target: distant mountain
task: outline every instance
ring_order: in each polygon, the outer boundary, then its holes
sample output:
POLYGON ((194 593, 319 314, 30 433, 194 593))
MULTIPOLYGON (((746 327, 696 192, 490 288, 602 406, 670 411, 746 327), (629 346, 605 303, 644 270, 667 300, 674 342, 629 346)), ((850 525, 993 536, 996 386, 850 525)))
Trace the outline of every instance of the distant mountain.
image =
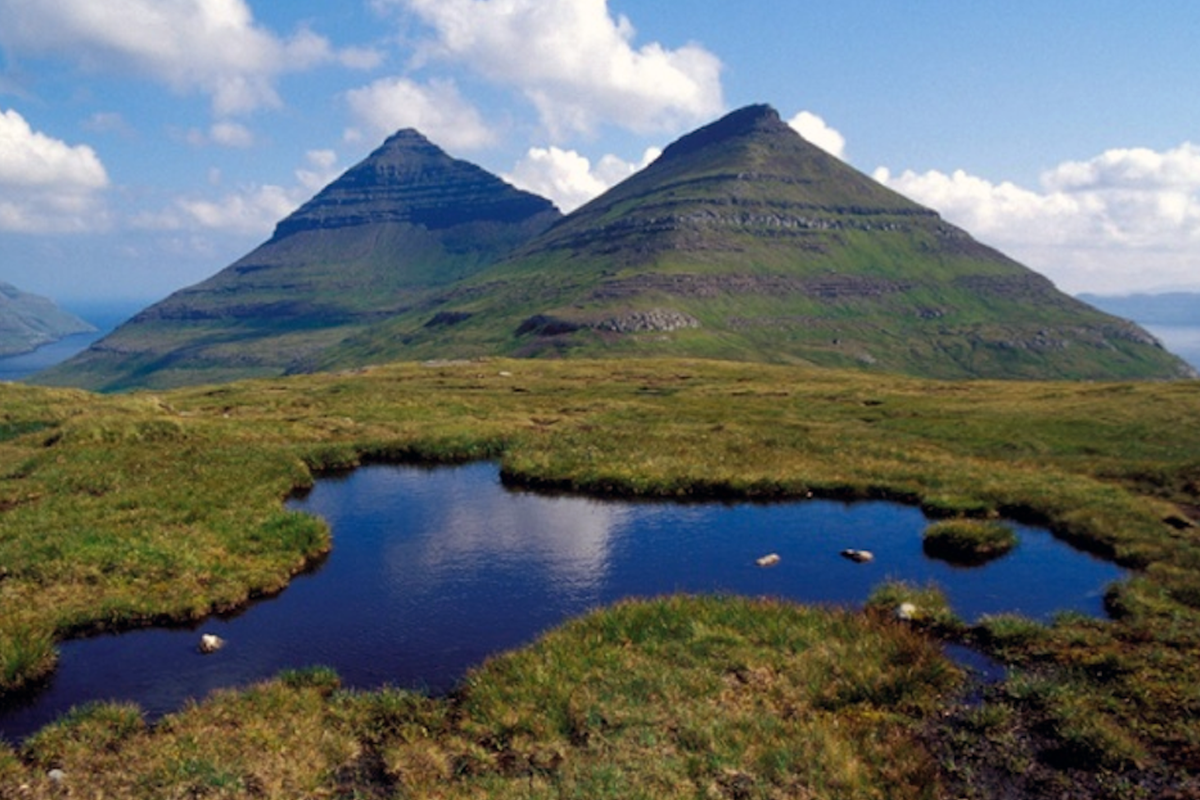
POLYGON ((652 165, 565 218, 546 201, 518 191, 478 168, 450 159, 413 131, 402 132, 282 223, 271 241, 208 281, 169 297, 48 377, 48 381, 106 389, 182 384, 314 369, 337 369, 391 360, 488 356, 690 356, 848 367, 944 378, 1167 379, 1193 373, 1141 328, 1061 293, 1047 280, 805 141, 765 105, 737 111, 673 143, 652 165))
POLYGON ((1149 325, 1200 327, 1200 293, 1178 292, 1156 294, 1134 294, 1119 296, 1109 296, 1090 294, 1079 294, 1079 299, 1105 311, 1149 325))
POLYGON ((8 283, 0 282, 0 356, 10 356, 32 351, 43 345, 51 343, 70 335, 91 332, 96 330, 91 324, 61 309, 47 298, 21 291, 8 283))
POLYGON ((549 200, 516 189, 473 164, 451 158, 416 131, 404 129, 277 225, 273 238, 210 279, 176 293, 146 309, 80 355, 34 378, 35 382, 106 390, 212 382, 309 370, 324 351, 357 331, 406 311, 427 291, 463 280, 538 233, 562 216, 549 200))

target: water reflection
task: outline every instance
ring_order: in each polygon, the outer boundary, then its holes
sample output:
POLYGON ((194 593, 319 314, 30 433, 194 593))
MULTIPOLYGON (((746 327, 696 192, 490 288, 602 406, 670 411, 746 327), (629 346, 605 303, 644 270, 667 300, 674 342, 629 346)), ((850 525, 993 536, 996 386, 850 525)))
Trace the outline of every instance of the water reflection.
POLYGON ((476 464, 453 468, 371 467, 319 482, 311 493, 290 505, 326 517, 334 531, 334 551, 318 571, 297 578, 286 591, 233 617, 208 620, 200 628, 144 630, 63 643, 59 668, 48 686, 20 708, 0 709, 0 734, 18 739, 78 703, 96 699, 134 700, 154 718, 220 686, 242 685, 293 667, 322 663, 336 668, 346 685, 366 688, 388 683, 443 692, 490 654, 524 644, 567 618, 626 597, 682 592, 716 592, 785 597, 804 602, 860 604, 878 583, 890 577, 941 584, 961 617, 1012 610, 1045 620, 1060 609, 1100 616, 1103 587, 1123 574, 1117 567, 1077 552, 1042 531, 1016 525, 1021 541, 1015 552, 982 568, 962 569, 924 557, 920 535, 927 522, 918 509, 880 502, 849 504, 825 501, 765 505, 634 503, 505 491, 494 464, 476 464), (195 653, 200 631, 220 635, 229 645, 211 657, 195 653), (838 554, 847 547, 873 550, 875 561, 856 565, 838 554), (755 558, 773 552, 782 555, 778 567, 756 567, 755 558))
MULTIPOLYGON (((396 576, 409 588, 434 587, 448 580, 479 580, 485 572, 514 569, 546 573, 545 581, 580 598, 596 596, 609 571, 613 532, 623 527, 630 513, 626 508, 572 497, 548 497, 490 492, 473 497, 471 502, 460 502, 434 509, 421 537, 397 537, 387 545, 385 558, 396 576)), ((396 481, 400 491, 410 494, 417 490, 412 484, 421 477, 409 476, 396 481)), ((470 476, 463 474, 462 478, 469 483, 470 476)))

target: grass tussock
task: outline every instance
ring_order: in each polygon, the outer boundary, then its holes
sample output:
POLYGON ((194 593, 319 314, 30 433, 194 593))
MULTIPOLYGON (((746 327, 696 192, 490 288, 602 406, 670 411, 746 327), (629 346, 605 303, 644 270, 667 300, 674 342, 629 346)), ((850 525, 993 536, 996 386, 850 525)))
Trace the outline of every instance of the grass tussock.
MULTIPOLYGON (((496 361, 394 365, 367 370, 118 396, 0 384, 0 692, 7 692, 53 668, 52 641, 83 632, 197 618, 279 589, 332 545, 323 523, 284 511, 285 497, 312 484, 318 472, 378 460, 458 461, 488 457, 499 462, 504 480, 522 486, 665 498, 891 498, 920 505, 939 518, 982 520, 1003 517, 1045 525, 1072 543, 1137 570, 1137 577, 1111 588, 1106 598, 1113 622, 1064 617, 1048 627, 999 618, 967 630, 933 611, 929 633, 964 637, 1062 689, 1050 702, 1023 695, 1000 698, 1016 730, 1034 731, 1009 759, 1110 776, 1109 785, 1188 787, 1200 777, 1200 509, 1200 383, 943 382, 805 368, 664 359, 649 361, 496 361)), ((428 744, 393 756, 433 775, 489 763, 479 740, 460 733, 464 748, 452 758, 428 744)), ((599 794, 625 779, 615 766, 588 779, 599 794)), ((679 734, 699 749, 717 733, 698 724, 679 734)), ((753 773, 756 788, 780 759, 766 756, 753 773)), ((192 767, 199 779, 225 786, 199 759, 192 767)), ((838 696, 825 698, 828 713, 853 714, 838 696)), ((581 725, 596 706, 590 700, 578 709, 581 725)), ((281 684, 280 692, 314 692, 281 684)))
POLYGON ((937 522, 927 527, 923 534, 923 549, 926 554, 958 565, 979 565, 1003 556, 1010 552, 1018 544, 1016 534, 1010 526, 998 521, 962 518, 937 522))

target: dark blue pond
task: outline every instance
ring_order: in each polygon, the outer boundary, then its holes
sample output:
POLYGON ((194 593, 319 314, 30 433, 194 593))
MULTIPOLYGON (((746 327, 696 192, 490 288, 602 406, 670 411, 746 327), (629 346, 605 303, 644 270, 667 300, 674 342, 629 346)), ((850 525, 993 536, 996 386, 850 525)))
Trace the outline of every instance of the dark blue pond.
POLYGON ((623 502, 507 491, 491 463, 452 468, 370 467, 319 482, 309 495, 290 506, 326 517, 334 532, 334 552, 320 568, 296 579, 286 591, 229 619, 212 619, 196 629, 136 631, 63 643, 59 668, 49 684, 19 707, 0 710, 0 734, 18 739, 76 704, 93 699, 135 700, 154 718, 218 687, 246 684, 289 668, 321 663, 336 668, 347 685, 366 688, 386 683, 443 692, 490 654, 522 645, 569 617, 628 596, 708 592, 779 596, 809 602, 859 605, 876 585, 889 578, 939 583, 964 619, 1009 610, 1045 620, 1061 609, 1102 616, 1102 591, 1124 573, 1114 566, 1073 550, 1043 531, 1016 525, 1021 542, 1009 556, 981 568, 955 568, 923 556, 920 534, 928 522, 918 509, 887 503, 676 504, 623 502), (199 633, 212 632, 229 641, 226 648, 211 656, 196 653, 199 633), (873 551, 875 561, 858 565, 838 555, 846 547, 873 551), (770 552, 782 556, 777 567, 759 568, 754 560, 770 552))

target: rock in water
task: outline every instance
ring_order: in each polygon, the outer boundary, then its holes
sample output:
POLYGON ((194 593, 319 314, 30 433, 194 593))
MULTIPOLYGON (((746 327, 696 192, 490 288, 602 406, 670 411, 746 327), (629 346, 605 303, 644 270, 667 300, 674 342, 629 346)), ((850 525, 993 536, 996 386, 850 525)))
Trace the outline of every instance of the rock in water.
POLYGON ((761 567, 768 567, 777 565, 781 561, 781 557, 777 553, 772 553, 763 556, 756 559, 756 564, 761 567))
POLYGON ((871 551, 855 549, 846 549, 841 552, 841 556, 857 563, 866 563, 874 560, 874 556, 871 551))
POLYGON ((211 634, 205 634, 201 636, 198 648, 200 653, 205 654, 211 654, 221 649, 225 646, 226 642, 218 636, 211 634))

